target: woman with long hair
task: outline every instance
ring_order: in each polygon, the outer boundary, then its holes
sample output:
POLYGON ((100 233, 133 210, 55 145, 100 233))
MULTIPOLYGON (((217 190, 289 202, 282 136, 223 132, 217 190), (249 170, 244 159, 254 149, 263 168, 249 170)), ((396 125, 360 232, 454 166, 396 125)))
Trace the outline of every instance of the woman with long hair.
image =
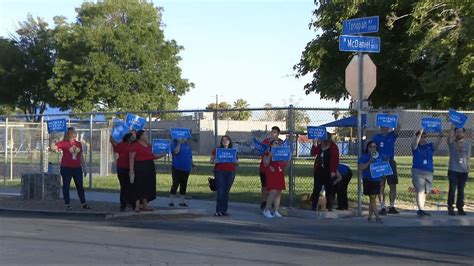
POLYGON ((130 167, 129 171, 130 179, 133 188, 134 210, 135 212, 146 211, 153 211, 153 209, 148 207, 148 203, 156 198, 156 170, 154 160, 165 156, 164 154, 160 155, 154 155, 152 151, 152 146, 149 142, 144 130, 139 130, 136 134, 136 138, 130 147, 129 160, 130 167))
POLYGON ((285 171, 286 161, 274 161, 271 152, 272 148, 280 146, 280 142, 277 140, 272 140, 270 143, 270 150, 264 156, 263 160, 265 168, 266 184, 266 189, 269 191, 267 200, 266 201, 266 206, 263 212, 263 215, 268 218, 272 218, 274 217, 281 218, 282 216, 279 212, 282 191, 285 189, 285 171), (272 204, 273 206, 273 212, 271 212, 272 204))
MULTIPOLYGON (((383 155, 377 152, 377 144, 373 141, 369 141, 364 152, 359 160, 359 166, 361 170, 363 170, 363 194, 369 196, 369 212, 368 221, 371 222, 372 220, 372 215, 375 214, 377 224, 378 223, 382 223, 382 219, 379 217, 379 213, 377 212, 376 199, 380 193, 381 189, 381 181, 383 177, 376 178, 371 175, 370 168, 370 164, 376 162, 380 162, 384 160, 383 155)), ((388 160, 388 156, 386 159, 388 160)))
MULTIPOLYGON (((217 190, 217 198, 216 211, 215 216, 228 216, 228 209, 229 193, 235 178, 235 173, 238 159, 234 163, 227 162, 221 163, 216 160, 216 149, 213 149, 210 160, 211 163, 215 164, 214 168, 214 172, 217 190)), ((232 149, 233 147, 232 141, 229 136, 225 135, 221 137, 220 144, 218 148, 227 149, 232 149)))
POLYGON ((316 210, 318 203, 321 190, 323 185, 326 192, 326 208, 331 212, 333 208, 333 184, 334 180, 337 176, 337 168, 339 164, 339 150, 337 146, 331 138, 331 134, 327 133, 327 137, 326 140, 322 140, 318 145, 314 139, 313 144, 311 151, 311 155, 316 157, 314 165, 314 184, 312 196, 312 210, 316 210))
POLYGON ((113 148, 113 151, 118 154, 117 163, 116 161, 117 170, 117 174, 120 185, 120 211, 124 212, 128 203, 130 203, 130 181, 129 170, 130 166, 129 159, 130 148, 132 141, 132 133, 128 133, 123 136, 122 141, 118 143, 111 137, 110 142, 113 148))
POLYGON ((63 186, 62 190, 66 208, 66 210, 72 210, 72 206, 70 204, 70 186, 71 180, 73 178, 76 188, 83 209, 92 209, 86 202, 83 184, 83 176, 86 177, 86 165, 83 153, 81 142, 77 141, 77 133, 73 127, 69 127, 65 133, 63 140, 56 143, 52 148, 55 152, 62 152, 62 157, 60 167, 60 173, 62 177, 63 186))

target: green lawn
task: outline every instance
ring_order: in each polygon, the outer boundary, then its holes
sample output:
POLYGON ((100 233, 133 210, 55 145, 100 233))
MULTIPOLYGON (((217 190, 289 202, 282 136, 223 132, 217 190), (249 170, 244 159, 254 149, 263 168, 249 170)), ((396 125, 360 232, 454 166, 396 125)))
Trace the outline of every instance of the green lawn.
MULTIPOLYGON (((259 160, 255 158, 241 158, 234 184, 231 191, 231 200, 242 202, 259 202, 260 198, 260 180, 258 174, 258 166, 259 160)), ((188 187, 188 195, 194 198, 209 199, 214 196, 209 189, 207 183, 208 177, 212 175, 212 165, 208 163, 208 157, 204 156, 195 156, 195 162, 198 168, 196 172, 193 172, 190 177, 188 187)), ((312 192, 313 182, 312 171, 313 160, 297 159, 295 165, 295 198, 294 205, 298 206, 298 200, 303 194, 312 192)), ((414 193, 409 191, 409 187, 412 187, 411 178, 411 157, 397 157, 399 180, 397 201, 414 202, 414 193)), ((433 186, 443 192, 447 192, 448 189, 447 170, 448 157, 435 157, 435 180, 433 186)), ((157 190, 160 195, 167 195, 171 184, 171 177, 169 169, 169 164, 159 160, 157 163, 158 170, 157 181, 157 190)), ((92 189, 100 191, 117 191, 119 185, 116 176, 97 177, 93 179, 92 189)), ((472 171, 466 187, 465 196, 466 202, 474 203, 474 187, 472 183, 474 175, 472 171)), ((351 201, 357 201, 357 180, 354 176, 349 187, 349 197, 351 201)), ((447 194, 441 194, 439 195, 431 195, 427 200, 432 203, 445 203, 447 198, 447 194)), ((344 157, 341 162, 349 164, 352 169, 356 169, 356 162, 354 157, 352 158, 344 157)), ((7 182, 7 186, 15 187, 19 186, 19 179, 7 182)), ((283 203, 288 204, 288 194, 287 191, 283 196, 283 203)), ((88 177, 85 180, 85 186, 88 187, 88 177)))

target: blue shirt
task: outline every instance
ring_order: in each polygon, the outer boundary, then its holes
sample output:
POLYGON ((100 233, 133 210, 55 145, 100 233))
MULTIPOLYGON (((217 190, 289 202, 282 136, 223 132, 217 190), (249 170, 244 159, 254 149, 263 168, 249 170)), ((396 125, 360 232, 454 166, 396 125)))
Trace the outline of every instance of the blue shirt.
POLYGON ((433 157, 434 147, 432 143, 428 143, 423 145, 419 144, 418 146, 414 151, 412 148, 413 160, 413 168, 426 171, 433 172, 434 172, 433 163, 433 157))
POLYGON ((178 154, 174 154, 174 151, 177 145, 177 141, 173 141, 173 143, 171 146, 171 150, 173 154, 172 161, 172 167, 178 170, 184 171, 187 172, 191 172, 192 168, 192 151, 190 147, 187 143, 181 143, 180 150, 178 154))
MULTIPOLYGON (((367 169, 363 170, 363 179, 368 180, 381 180, 382 177, 376 179, 372 178, 370 170, 370 164, 369 167, 367 169)), ((368 154, 362 154, 358 162, 360 164, 364 164, 368 163, 371 158, 372 157, 368 154)), ((383 156, 379 156, 378 158, 373 161, 375 162, 379 162, 384 161, 383 158, 384 160, 383 156)), ((387 157, 386 159, 388 159, 387 157)))
POLYGON ((393 160, 395 155, 395 144, 397 137, 397 136, 394 131, 390 131, 385 137, 381 134, 377 134, 373 137, 373 141, 377 144, 377 151, 381 154, 388 157, 389 159, 393 160))
POLYGON ((343 164, 339 164, 337 169, 341 175, 342 176, 349 174, 351 171, 348 165, 343 164))

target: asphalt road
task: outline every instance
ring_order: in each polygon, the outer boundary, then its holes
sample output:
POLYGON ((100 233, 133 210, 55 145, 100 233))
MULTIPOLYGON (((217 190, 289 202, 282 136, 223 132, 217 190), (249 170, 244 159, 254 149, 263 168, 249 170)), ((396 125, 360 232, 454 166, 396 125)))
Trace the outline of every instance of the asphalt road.
POLYGON ((332 221, 312 221, 288 218, 281 220, 263 221, 247 221, 230 217, 211 217, 176 219, 134 218, 111 221, 100 219, 78 220, 74 218, 57 218, 18 216, 0 216, 0 264, 112 264, 252 264, 257 265, 280 264, 290 265, 343 264, 452 264, 464 263, 472 264, 474 260, 474 227, 462 226, 430 226, 424 227, 369 225, 358 220, 332 221))

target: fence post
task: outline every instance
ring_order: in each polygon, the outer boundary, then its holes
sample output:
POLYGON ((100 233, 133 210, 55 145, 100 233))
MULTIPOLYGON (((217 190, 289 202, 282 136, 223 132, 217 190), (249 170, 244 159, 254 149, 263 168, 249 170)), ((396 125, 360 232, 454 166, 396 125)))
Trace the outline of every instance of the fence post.
POLYGON ((218 117, 217 106, 214 112, 214 125, 215 143, 214 147, 218 147, 219 142, 218 135, 218 117))
POLYGON ((93 131, 93 116, 91 113, 90 118, 90 129, 89 127, 90 132, 89 149, 89 189, 93 188, 92 187, 92 172, 93 156, 92 149, 93 131))
POLYGON ((4 171, 3 176, 4 174, 4 189, 6 186, 6 180, 8 161, 8 123, 8 117, 6 117, 5 120, 5 125, 4 144, 4 168, 3 166, 4 171))
POLYGON ((295 162, 294 159, 295 151, 294 147, 295 139, 294 141, 295 129, 295 124, 294 109, 293 105, 289 105, 288 112, 289 120, 288 118, 289 136, 289 141, 291 153, 290 161, 289 174, 289 200, 288 205, 289 207, 293 207, 294 197, 294 166, 295 162))
POLYGON ((40 155, 40 166, 42 177, 42 200, 45 200, 45 176, 44 157, 44 117, 45 116, 41 115, 40 124, 41 128, 40 132, 41 136, 40 140, 41 144, 40 155))

